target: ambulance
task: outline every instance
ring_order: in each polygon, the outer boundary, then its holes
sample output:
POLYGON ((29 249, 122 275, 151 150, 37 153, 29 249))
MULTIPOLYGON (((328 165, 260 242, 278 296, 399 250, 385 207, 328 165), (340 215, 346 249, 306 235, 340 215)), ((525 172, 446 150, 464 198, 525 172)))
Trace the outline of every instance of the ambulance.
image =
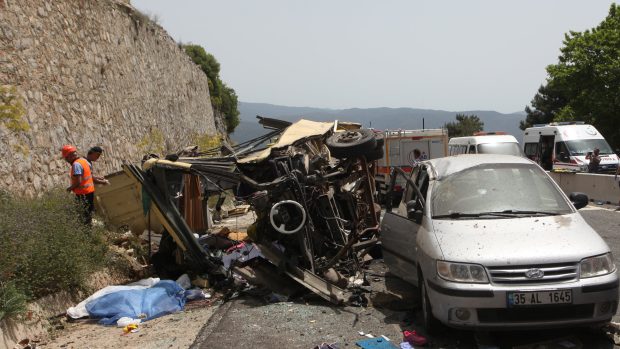
POLYGON ((601 160, 597 173, 614 173, 618 166, 618 157, 601 134, 594 126, 579 122, 555 122, 548 124, 541 124, 525 129, 523 141, 523 150, 527 157, 538 164, 546 170, 584 172, 588 171, 588 156, 598 147, 601 160))
MULTIPOLYGON (((398 167, 406 172, 410 172, 414 164, 419 161, 447 156, 448 148, 448 131, 445 129, 417 129, 413 130, 387 130, 378 132, 384 140, 384 157, 378 160, 375 176, 377 190, 379 191, 379 199, 382 203, 386 196, 390 179, 390 175, 392 167, 398 167)), ((398 176, 393 189, 392 202, 399 202, 406 184, 402 176, 398 176)))

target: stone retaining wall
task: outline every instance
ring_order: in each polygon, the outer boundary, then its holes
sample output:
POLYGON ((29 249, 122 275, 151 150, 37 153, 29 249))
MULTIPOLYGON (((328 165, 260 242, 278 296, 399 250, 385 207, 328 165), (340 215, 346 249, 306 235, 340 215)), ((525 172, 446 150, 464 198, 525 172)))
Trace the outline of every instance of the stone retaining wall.
POLYGON ((208 79, 162 28, 131 7, 126 0, 0 0, 0 85, 16 87, 26 111, 24 118, 30 125, 30 131, 23 133, 11 133, 4 124, 0 124, 0 187, 31 196, 57 185, 68 186, 68 166, 60 157, 59 148, 66 143, 74 144, 84 154, 89 147, 100 144, 105 150, 104 156, 95 164, 95 173, 102 175, 118 171, 123 161, 139 161, 144 153, 163 147, 170 151, 179 149, 189 144, 193 134, 213 134, 226 128, 221 121, 215 121, 208 90, 208 79), (162 134, 166 140, 158 139, 162 134))

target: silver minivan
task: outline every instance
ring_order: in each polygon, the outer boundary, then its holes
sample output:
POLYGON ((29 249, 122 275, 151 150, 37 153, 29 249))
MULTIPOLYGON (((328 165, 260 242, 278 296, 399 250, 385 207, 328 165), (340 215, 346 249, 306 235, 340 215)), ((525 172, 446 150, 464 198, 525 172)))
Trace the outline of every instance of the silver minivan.
POLYGON ((397 212, 385 214, 381 224, 381 236, 384 259, 391 272, 418 287, 426 327, 430 330, 439 322, 453 327, 474 328, 533 328, 570 325, 583 325, 609 321, 616 312, 618 301, 618 276, 610 249, 601 237, 590 227, 576 210, 587 205, 588 199, 584 194, 572 193, 570 201, 551 178, 537 165, 525 158, 507 155, 478 154, 447 157, 421 162, 407 177, 408 185, 397 212))

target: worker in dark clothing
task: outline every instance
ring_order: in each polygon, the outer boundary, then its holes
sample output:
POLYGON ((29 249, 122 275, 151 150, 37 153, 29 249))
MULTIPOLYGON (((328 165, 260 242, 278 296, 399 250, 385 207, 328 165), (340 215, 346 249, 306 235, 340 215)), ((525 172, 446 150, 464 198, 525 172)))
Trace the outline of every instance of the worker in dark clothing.
MULTIPOLYGON (((95 147, 90 148, 87 154, 86 160, 87 160, 90 166, 91 170, 91 172, 94 172, 94 168, 93 163, 97 161, 102 154, 103 153, 103 149, 102 148, 98 146, 93 146, 95 147)), ((96 184, 103 184, 105 185, 110 184, 108 180, 101 176, 97 176, 93 175, 93 179, 96 184)))
POLYGON ((588 170, 588 172, 593 173, 598 172, 598 168, 601 161, 601 158, 599 154, 600 152, 599 148, 595 148, 592 153, 588 153, 586 156, 586 159, 589 159, 588 170))

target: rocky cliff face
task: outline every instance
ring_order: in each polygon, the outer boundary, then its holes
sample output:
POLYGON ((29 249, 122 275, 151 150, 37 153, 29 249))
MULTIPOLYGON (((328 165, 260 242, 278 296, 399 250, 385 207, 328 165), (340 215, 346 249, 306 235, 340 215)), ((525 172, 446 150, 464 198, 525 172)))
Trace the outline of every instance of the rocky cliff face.
POLYGON ((97 145, 104 147, 104 155, 95 166, 95 173, 104 174, 119 171, 123 161, 138 161, 144 153, 163 149, 176 150, 190 143, 192 135, 215 134, 222 123, 215 120, 209 96, 207 77, 191 61, 164 30, 129 5, 127 1, 114 0, 0 0, 0 86, 16 88, 18 98, 25 108, 23 119, 31 126, 27 132, 11 132, 5 123, 0 122, 0 186, 29 196, 58 185, 68 185, 68 165, 61 159, 59 149, 64 144, 75 144, 84 156, 89 147, 97 145))

